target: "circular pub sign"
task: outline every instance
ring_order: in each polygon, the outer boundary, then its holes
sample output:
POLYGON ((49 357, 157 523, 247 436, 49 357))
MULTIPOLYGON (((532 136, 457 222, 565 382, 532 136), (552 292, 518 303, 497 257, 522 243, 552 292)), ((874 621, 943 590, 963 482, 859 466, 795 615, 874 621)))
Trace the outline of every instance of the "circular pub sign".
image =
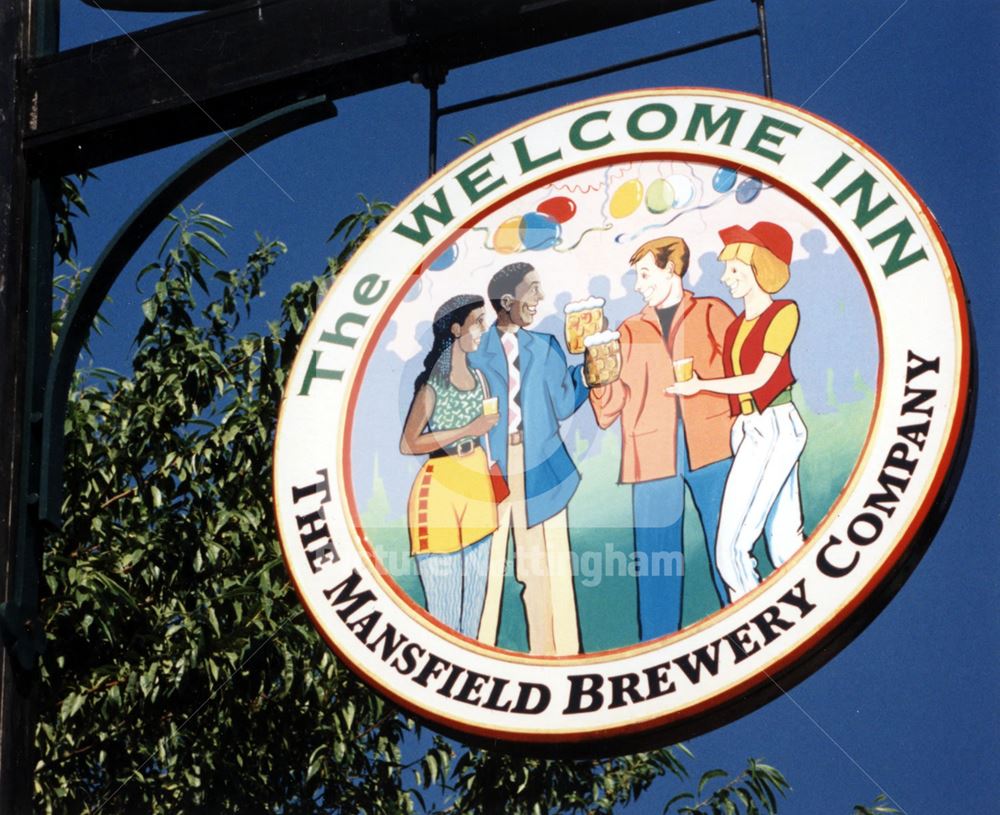
POLYGON ((702 732, 750 710, 817 668, 862 629, 910 573, 941 518, 964 450, 971 383, 970 330, 962 286, 952 257, 931 215, 902 178, 875 153, 835 126, 797 108, 747 94, 703 89, 663 89, 613 95, 552 111, 474 147, 401 203, 352 259, 322 303, 302 343, 285 394, 276 441, 274 494, 285 559, 303 603, 328 644, 364 681, 414 714, 464 738, 562 754, 625 750, 702 732))

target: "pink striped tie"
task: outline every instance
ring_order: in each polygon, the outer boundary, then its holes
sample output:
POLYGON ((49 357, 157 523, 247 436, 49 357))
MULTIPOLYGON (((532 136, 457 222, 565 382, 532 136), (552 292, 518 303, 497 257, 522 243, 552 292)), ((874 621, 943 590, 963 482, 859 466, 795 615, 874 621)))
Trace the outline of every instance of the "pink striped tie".
POLYGON ((513 433, 520 429, 522 418, 520 403, 520 396, 521 382, 518 358, 519 354, 517 338, 513 332, 504 332, 501 337, 502 344, 507 362, 509 387, 508 400, 508 433, 513 433))

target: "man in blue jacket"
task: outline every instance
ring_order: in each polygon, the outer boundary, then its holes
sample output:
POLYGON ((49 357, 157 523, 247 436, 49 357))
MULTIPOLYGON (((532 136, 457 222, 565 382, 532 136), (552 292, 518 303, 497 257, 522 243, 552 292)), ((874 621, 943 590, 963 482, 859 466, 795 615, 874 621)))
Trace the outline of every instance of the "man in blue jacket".
POLYGON ((515 576, 520 583, 528 631, 529 651, 543 656, 580 653, 580 637, 570 553, 566 508, 581 479, 560 435, 559 422, 568 418, 588 399, 581 365, 568 367, 564 353, 553 335, 527 330, 544 295, 538 273, 529 263, 512 263, 497 271, 488 286, 488 296, 498 316, 495 325, 484 335, 479 348, 468 357, 472 365, 484 373, 493 396, 497 396, 500 419, 489 435, 491 452, 508 480, 510 495, 498 506, 499 526, 492 538, 488 581, 479 639, 493 646, 497 639, 507 546, 511 531, 514 537, 515 576))

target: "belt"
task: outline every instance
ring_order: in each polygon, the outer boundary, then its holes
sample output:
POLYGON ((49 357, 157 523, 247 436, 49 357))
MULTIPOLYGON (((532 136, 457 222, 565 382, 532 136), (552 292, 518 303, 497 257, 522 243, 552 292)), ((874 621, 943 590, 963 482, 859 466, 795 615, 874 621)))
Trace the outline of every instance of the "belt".
POLYGON ((509 445, 518 445, 522 444, 523 440, 523 431, 519 430, 509 434, 509 445))
MULTIPOLYGON (((792 403, 792 394, 790 386, 779 393, 764 410, 786 404, 792 403)), ((751 400, 750 405, 752 409, 748 412, 746 409, 746 403, 741 401, 741 411, 743 415, 750 415, 764 411, 759 411, 755 400, 751 400)))
POLYGON ((450 456, 464 457, 474 452, 480 445, 478 441, 471 439, 466 439, 441 449, 435 450, 428 455, 432 459, 450 456))

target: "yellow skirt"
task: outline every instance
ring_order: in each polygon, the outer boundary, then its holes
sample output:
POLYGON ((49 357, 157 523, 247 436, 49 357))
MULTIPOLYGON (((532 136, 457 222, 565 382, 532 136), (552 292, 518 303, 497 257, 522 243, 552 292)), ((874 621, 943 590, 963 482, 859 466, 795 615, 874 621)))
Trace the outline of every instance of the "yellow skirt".
POLYGON ((498 526, 496 506, 485 451, 477 447, 473 452, 465 456, 450 456, 428 459, 418 473, 410 493, 408 505, 408 520, 412 555, 453 553, 491 534, 498 526))

